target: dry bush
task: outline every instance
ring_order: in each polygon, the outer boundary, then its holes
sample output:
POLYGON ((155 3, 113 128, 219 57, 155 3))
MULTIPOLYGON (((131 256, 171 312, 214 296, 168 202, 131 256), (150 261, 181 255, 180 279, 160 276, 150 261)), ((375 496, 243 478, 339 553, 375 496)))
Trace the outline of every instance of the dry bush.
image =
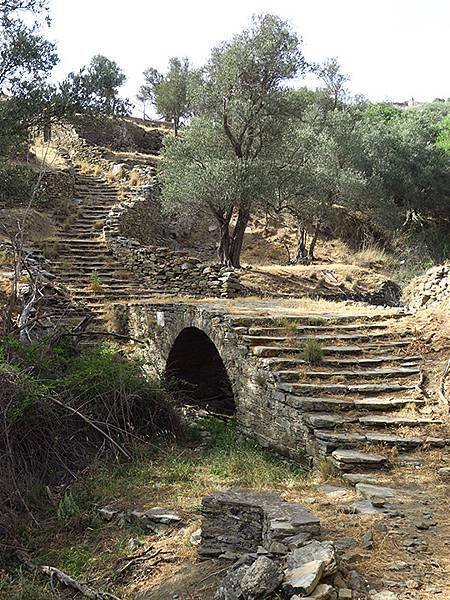
POLYGON ((33 511, 33 494, 36 489, 48 485, 59 485, 71 481, 77 471, 85 467, 102 453, 131 458, 138 443, 154 443, 160 434, 172 435, 179 431, 179 422, 171 407, 169 393, 158 383, 148 381, 143 375, 139 364, 126 359, 113 349, 103 346, 79 352, 72 342, 53 347, 47 342, 23 345, 9 338, 3 342, 0 360, 0 456, 2 467, 0 477, 0 528, 10 540, 14 537, 11 528, 15 515, 24 510, 33 511))

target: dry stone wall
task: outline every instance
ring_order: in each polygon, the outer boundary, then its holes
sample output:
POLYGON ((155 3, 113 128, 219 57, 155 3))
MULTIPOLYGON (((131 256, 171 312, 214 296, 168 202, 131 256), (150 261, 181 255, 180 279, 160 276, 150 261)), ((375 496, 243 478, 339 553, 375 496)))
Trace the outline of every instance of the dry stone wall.
POLYGON ((424 275, 414 280, 408 287, 405 293, 409 308, 414 311, 420 309, 447 303, 450 307, 450 264, 432 267, 424 275))
POLYGON ((139 214, 141 208, 150 205, 155 192, 155 187, 148 185, 141 189, 141 194, 126 200, 113 207, 106 221, 104 231, 107 242, 114 256, 126 267, 147 280, 149 286, 165 293, 178 294, 186 294, 194 296, 211 296, 232 297, 245 294, 247 290, 241 285, 238 274, 233 270, 205 263, 199 259, 190 255, 188 251, 170 249, 166 246, 148 245, 142 246, 138 240, 123 234, 121 224, 122 219, 131 212, 135 211, 139 214))

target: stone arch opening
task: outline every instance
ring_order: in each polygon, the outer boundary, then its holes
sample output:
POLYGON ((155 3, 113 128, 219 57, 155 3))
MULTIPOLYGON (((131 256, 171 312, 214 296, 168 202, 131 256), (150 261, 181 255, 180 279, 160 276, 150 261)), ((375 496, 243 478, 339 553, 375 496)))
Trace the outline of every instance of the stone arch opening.
POLYGON ((224 414, 234 414, 236 410, 235 400, 231 384, 223 361, 214 343, 204 332, 195 327, 189 327, 182 330, 176 339, 170 351, 166 365, 166 378, 177 381, 177 389, 184 404, 201 407, 215 413, 224 414))

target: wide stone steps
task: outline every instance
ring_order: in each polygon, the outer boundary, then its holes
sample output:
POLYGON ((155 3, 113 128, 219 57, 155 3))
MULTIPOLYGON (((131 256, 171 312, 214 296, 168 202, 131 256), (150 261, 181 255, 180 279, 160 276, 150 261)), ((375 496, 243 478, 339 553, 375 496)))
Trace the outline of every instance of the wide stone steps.
POLYGON ((247 343, 251 346, 272 345, 282 346, 287 345, 292 345, 292 342, 303 343, 313 339, 318 342, 340 341, 345 342, 380 340, 391 339, 397 336, 392 332, 359 332, 350 334, 336 333, 332 335, 323 334, 288 336, 258 336, 246 335, 242 336, 243 341, 247 343))
MULTIPOLYGON (((416 355, 408 356, 394 355, 371 356, 351 358, 322 358, 320 365, 324 367, 347 367, 356 367, 381 365, 385 365, 393 363, 401 363, 402 366, 415 366, 419 364, 420 357, 416 355)), ((275 371, 291 370, 309 364, 305 359, 295 358, 285 358, 275 357, 271 358, 263 359, 264 364, 275 371)))
POLYGON ((353 384, 340 384, 304 383, 295 383, 291 384, 281 383, 276 384, 279 389, 288 393, 301 395, 330 394, 338 394, 363 395, 378 394, 409 391, 416 389, 419 383, 419 379, 416 383, 401 384, 397 383, 375 383, 353 384))
MULTIPOLYGON (((367 355, 372 352, 380 352, 385 353, 390 351, 397 350, 409 346, 413 340, 412 338, 401 340, 394 340, 387 342, 379 342, 375 344, 370 344, 358 345, 354 344, 350 345, 345 344, 341 345, 327 345, 320 347, 324 356, 337 355, 359 355, 363 353, 367 355)), ((275 345, 273 346, 256 346, 250 347, 250 352, 255 356, 264 358, 271 357, 289 357, 293 355, 304 355, 304 348, 301 346, 281 346, 275 345)))
POLYGON ((314 430, 325 428, 330 429, 339 429, 350 424, 355 424, 359 427, 363 428, 370 427, 380 427, 388 429, 392 428, 411 427, 416 427, 432 425, 441 425, 443 421, 432 419, 424 418, 419 415, 415 416, 392 415, 366 415, 354 414, 350 416, 338 414, 316 413, 304 413, 303 418, 308 427, 314 430))
POLYGON ((330 397, 319 397, 299 396, 289 395, 288 400, 298 411, 306 413, 317 412, 329 414, 358 410, 366 413, 374 411, 379 411, 388 412, 411 407, 419 408, 424 406, 425 402, 423 398, 408 397, 372 397, 368 398, 330 397))
POLYGON ((342 370, 334 369, 326 371, 322 370, 296 370, 274 371, 275 379, 282 382, 294 382, 307 379, 327 379, 335 377, 349 379, 369 379, 402 378, 420 374, 420 369, 416 367, 400 367, 398 368, 385 368, 361 370, 342 370))
POLYGON ((362 433, 354 432, 341 432, 330 429, 316 429, 314 432, 314 437, 320 452, 326 455, 331 454, 338 449, 348 449, 361 450, 368 446, 375 447, 380 454, 386 449, 396 448, 399 452, 410 451, 426 447, 437 448, 443 448, 450 442, 447 438, 428 435, 400 435, 393 433, 381 433, 377 431, 367 431, 362 433))
POLYGON ((280 327, 254 327, 242 328, 241 333, 253 336, 259 336, 292 337, 299 333, 314 333, 315 335, 324 332, 336 331, 341 332, 357 332, 363 330, 384 330, 388 328, 389 324, 385 322, 381 323, 369 323, 331 324, 309 325, 296 325, 292 328, 280 327))

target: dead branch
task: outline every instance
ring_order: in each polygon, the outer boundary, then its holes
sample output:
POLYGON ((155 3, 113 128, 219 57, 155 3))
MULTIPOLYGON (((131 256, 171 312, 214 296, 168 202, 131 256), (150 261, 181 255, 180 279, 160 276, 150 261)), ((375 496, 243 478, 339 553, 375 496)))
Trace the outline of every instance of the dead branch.
POLYGON ((115 563, 114 569, 117 575, 121 575, 132 566, 139 563, 152 559, 161 554, 165 554, 168 552, 163 552, 162 550, 158 550, 151 554, 147 554, 154 548, 150 547, 142 553, 131 557, 122 557, 117 559, 115 563), (127 561, 124 566, 119 568, 119 563, 127 561))
POLYGON ((53 396, 49 396, 50 399, 61 407, 66 409, 80 417, 80 418, 97 431, 115 446, 126 458, 130 460, 131 458, 130 454, 119 444, 112 438, 103 430, 99 427, 88 417, 82 413, 78 410, 62 402, 53 396))
POLYGON ((93 589, 83 582, 77 580, 60 570, 54 567, 43 565, 35 565, 24 552, 18 553, 19 558, 30 571, 37 571, 49 576, 52 583, 55 579, 64 585, 81 593, 85 597, 91 600, 121 600, 118 597, 107 592, 103 592, 93 589))

